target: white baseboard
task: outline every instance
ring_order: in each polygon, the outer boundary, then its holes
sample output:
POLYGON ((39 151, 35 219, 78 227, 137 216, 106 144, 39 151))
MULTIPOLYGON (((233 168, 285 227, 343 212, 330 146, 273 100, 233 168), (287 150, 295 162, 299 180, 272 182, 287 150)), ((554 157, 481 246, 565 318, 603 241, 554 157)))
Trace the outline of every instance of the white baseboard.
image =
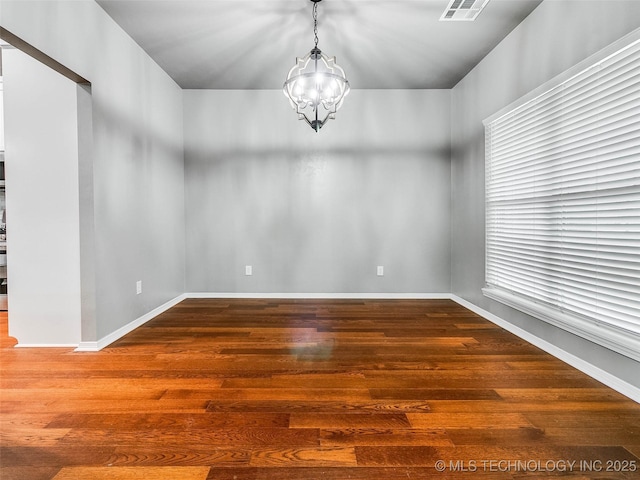
POLYGON ((186 298, 184 293, 149 312, 99 340, 95 342, 81 342, 77 347, 75 351, 80 352, 94 352, 99 351, 145 323, 159 315, 180 302, 186 298))
POLYGON ((186 298, 232 299, 382 299, 451 299, 451 293, 247 293, 225 292, 194 292, 185 294, 186 298))
POLYGON ((14 348, 73 348, 78 347, 78 344, 37 344, 19 343, 15 345, 14 344, 14 348))
POLYGON ((640 403, 640 388, 630 384, 590 363, 581 358, 569 353, 554 345, 538 337, 471 303, 453 294, 449 297, 457 303, 532 344, 559 359, 633 400, 640 403))
POLYGON ((486 297, 496 301, 583 338, 635 360, 640 363, 640 333, 628 329, 564 312, 545 306, 497 288, 487 287, 481 290, 486 297))
POLYGON ((265 299, 389 299, 450 299, 451 295, 447 293, 424 294, 418 293, 247 293, 225 292, 196 292, 192 293, 185 293, 162 305, 97 341, 93 342, 82 342, 78 345, 67 345, 67 347, 76 347, 75 352, 94 352, 99 351, 147 322, 187 298, 238 299, 246 298, 265 299))
MULTIPOLYGON (((81 342, 74 351, 83 352, 97 352, 187 298, 236 299, 353 299, 450 299, 464 307, 534 345, 640 404, 640 388, 634 386, 580 358, 563 350, 556 346, 457 296, 450 293, 273 293, 201 292, 193 292, 183 294, 160 306, 99 340, 95 342, 81 342)), ((76 347, 76 345, 25 345, 15 347, 76 347)))

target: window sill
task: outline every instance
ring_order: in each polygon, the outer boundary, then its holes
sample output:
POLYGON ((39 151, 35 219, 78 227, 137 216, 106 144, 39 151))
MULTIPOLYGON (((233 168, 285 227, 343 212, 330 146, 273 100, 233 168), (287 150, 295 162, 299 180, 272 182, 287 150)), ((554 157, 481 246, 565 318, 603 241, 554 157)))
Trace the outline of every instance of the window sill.
POLYGON ((640 335, 637 333, 575 315, 567 314, 523 298, 495 287, 487 287, 482 290, 485 296, 543 321, 635 360, 640 362, 640 335))

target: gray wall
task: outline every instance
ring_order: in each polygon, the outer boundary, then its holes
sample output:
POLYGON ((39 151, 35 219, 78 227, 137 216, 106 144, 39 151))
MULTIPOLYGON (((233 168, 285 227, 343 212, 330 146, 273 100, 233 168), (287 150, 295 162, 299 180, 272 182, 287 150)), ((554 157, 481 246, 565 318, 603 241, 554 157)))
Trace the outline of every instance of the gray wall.
POLYGON ((595 0, 578 2, 559 0, 544 2, 502 42, 452 90, 452 292, 551 343, 594 364, 636 386, 640 386, 639 366, 636 362, 483 297, 481 290, 484 285, 484 133, 482 121, 524 95, 640 26, 640 1, 595 0))
POLYGON ((95 245, 81 246, 83 279, 95 292, 83 292, 84 298, 94 302, 96 307, 83 305, 83 310, 95 312, 94 319, 82 320, 82 342, 96 342, 184 292, 184 172, 182 126, 182 91, 110 17, 92 0, 62 1, 22 1, 2 0, 2 26, 91 82, 91 99, 92 131, 80 140, 86 164, 81 166, 85 175, 79 186, 82 200, 81 237, 95 239, 95 245), (140 279, 143 283, 143 293, 136 296, 136 283, 140 279), (94 204, 90 212, 86 209, 92 199, 94 204), (86 280, 91 274, 92 270, 95 283, 86 280))
POLYGON ((187 292, 360 293, 433 293, 450 291, 450 178, 449 91, 353 90, 336 117, 317 134, 294 114, 281 91, 184 91, 187 236, 187 292), (253 276, 244 276, 244 265, 253 265, 253 276), (385 277, 376 277, 376 265, 385 267, 385 277))

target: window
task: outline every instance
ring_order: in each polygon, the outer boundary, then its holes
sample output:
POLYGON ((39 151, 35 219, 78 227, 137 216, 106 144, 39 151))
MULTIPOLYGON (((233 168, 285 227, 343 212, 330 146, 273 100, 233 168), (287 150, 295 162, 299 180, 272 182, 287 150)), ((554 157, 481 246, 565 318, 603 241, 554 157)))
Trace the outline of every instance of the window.
POLYGON ((518 106, 485 121, 486 145, 486 282, 485 295, 640 361, 640 39, 625 46, 592 64, 558 83, 544 88, 518 106))

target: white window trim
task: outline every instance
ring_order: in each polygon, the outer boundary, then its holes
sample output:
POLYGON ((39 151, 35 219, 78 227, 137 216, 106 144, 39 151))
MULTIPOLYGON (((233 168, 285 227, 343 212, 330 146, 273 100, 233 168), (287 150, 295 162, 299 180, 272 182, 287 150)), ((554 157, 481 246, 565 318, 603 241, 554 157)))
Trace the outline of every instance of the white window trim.
POLYGON ((640 27, 592 55, 526 94, 506 106, 490 116, 483 120, 483 125, 486 126, 501 117, 544 94, 548 91, 567 81, 597 63, 601 62, 610 56, 640 39, 640 27))
MULTIPOLYGON (((640 334, 629 330, 620 328, 613 325, 577 315, 565 313, 500 289, 487 286, 481 290, 485 296, 541 320, 640 362, 640 334)), ((640 28, 634 31, 527 94, 483 121, 485 127, 501 117, 542 95, 580 73, 640 39, 640 28)))
POLYGON ((562 313, 532 301, 528 301, 520 297, 496 288, 483 288, 483 294, 487 297, 560 328, 574 334, 640 362, 640 336, 626 330, 619 329, 611 325, 598 323, 589 319, 562 313))

